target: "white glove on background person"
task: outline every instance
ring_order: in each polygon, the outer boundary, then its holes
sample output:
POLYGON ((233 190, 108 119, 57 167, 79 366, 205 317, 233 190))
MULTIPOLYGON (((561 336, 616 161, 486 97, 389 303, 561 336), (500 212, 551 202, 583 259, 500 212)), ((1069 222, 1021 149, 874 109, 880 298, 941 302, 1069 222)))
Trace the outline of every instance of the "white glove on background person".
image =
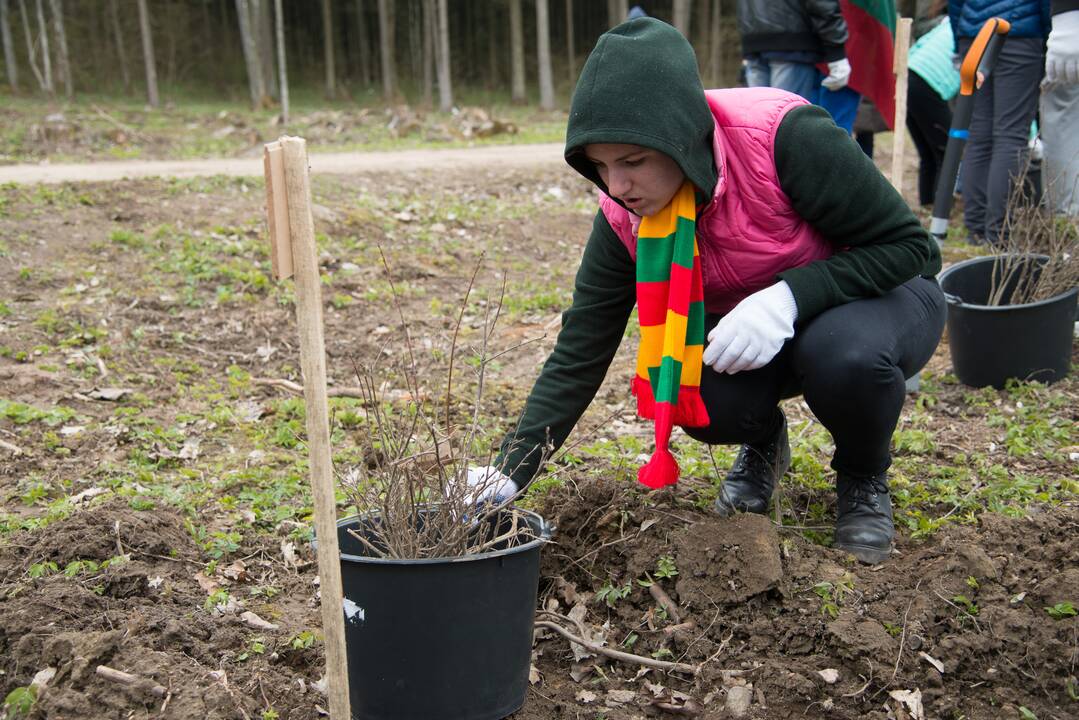
POLYGON ((1047 83, 1059 83, 1079 84, 1079 9, 1054 15, 1052 19, 1052 29, 1048 37, 1045 71, 1047 83))
POLYGON ((477 504, 489 501, 499 504, 517 494, 519 488, 513 480, 492 466, 468 467, 466 480, 469 487, 469 498, 471 503, 477 504))
POLYGON ((847 57, 842 59, 828 63, 829 75, 822 80, 821 85, 825 88, 831 91, 837 91, 848 85, 851 73, 851 66, 847 57))
POLYGON ((780 281, 745 298, 715 325, 707 337, 709 342, 703 354, 703 363, 716 371, 732 374, 745 370, 757 369, 769 363, 781 349, 785 341, 794 335, 793 323, 797 318, 797 306, 789 285, 784 281, 780 281))

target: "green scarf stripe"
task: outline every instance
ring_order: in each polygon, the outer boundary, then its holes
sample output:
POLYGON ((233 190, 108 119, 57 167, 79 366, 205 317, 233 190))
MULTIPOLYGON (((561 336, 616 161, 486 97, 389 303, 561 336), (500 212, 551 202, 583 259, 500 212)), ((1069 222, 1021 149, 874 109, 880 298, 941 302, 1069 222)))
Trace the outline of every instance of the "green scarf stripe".
POLYGON ((668 356, 664 356, 659 367, 649 367, 650 380, 654 394, 654 398, 657 403, 661 402, 676 403, 679 390, 682 367, 682 363, 668 356), (666 382, 668 378, 672 378, 670 382, 666 382))
POLYGON ((637 245, 636 276, 637 282, 666 282, 670 280, 670 271, 671 259, 669 247, 672 239, 673 235, 659 238, 651 238, 639 237, 637 245))
POLYGON ((686 346, 703 345, 706 337, 705 328, 705 310, 703 301, 689 303, 689 308, 687 322, 687 329, 686 346))
POLYGON ((692 269, 694 256, 693 252, 695 235, 695 222, 691 219, 678 216, 676 226, 672 262, 677 264, 687 269, 692 269))

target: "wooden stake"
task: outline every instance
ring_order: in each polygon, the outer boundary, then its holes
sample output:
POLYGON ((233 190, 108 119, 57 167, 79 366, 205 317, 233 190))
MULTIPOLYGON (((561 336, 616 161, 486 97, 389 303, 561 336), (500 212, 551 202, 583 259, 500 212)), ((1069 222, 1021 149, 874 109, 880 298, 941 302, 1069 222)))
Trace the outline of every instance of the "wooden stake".
POLYGON ((908 57, 912 19, 900 17, 897 20, 895 42, 893 54, 893 71, 896 75, 895 92, 895 111, 893 127, 893 145, 891 179, 893 186, 902 196, 903 190, 903 178, 907 130, 906 125, 908 82, 908 57))
POLYGON ((330 444, 321 294, 317 252, 313 223, 306 143, 302 138, 284 137, 265 146, 264 163, 267 173, 267 213, 271 229, 274 273, 286 273, 286 257, 291 257, 290 274, 294 268, 301 363, 306 409, 307 440, 313 497, 326 662, 330 720, 350 720, 342 586, 330 444), (286 221, 282 222, 279 187, 284 189, 286 221), (274 172, 278 152, 283 169, 283 186, 280 174, 274 172))

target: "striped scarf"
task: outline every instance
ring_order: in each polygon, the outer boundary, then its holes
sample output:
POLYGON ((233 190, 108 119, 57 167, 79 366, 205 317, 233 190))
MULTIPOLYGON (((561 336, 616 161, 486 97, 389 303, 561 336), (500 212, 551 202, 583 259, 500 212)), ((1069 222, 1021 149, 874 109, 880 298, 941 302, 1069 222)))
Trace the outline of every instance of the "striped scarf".
POLYGON ((695 236, 696 214, 694 185, 687 180, 665 208, 653 216, 643 218, 639 228, 636 265, 636 291, 641 335, 636 374, 632 382, 632 390, 638 401, 638 415, 655 421, 656 450, 649 462, 639 469, 638 480, 653 489, 677 483, 680 470, 668 447, 672 426, 706 427, 710 422, 699 391, 705 333, 701 265, 695 236))

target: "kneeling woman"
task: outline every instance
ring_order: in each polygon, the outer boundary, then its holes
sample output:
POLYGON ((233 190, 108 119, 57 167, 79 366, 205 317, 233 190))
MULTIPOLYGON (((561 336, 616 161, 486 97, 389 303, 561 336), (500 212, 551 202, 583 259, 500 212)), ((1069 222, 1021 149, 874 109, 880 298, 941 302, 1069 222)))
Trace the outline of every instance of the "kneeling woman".
POLYGON ((601 37, 586 63, 572 99, 565 153, 568 164, 599 187, 599 209, 576 277, 574 295, 555 346, 531 392, 517 428, 507 436, 495 467, 470 472, 503 495, 524 487, 537 471, 544 450, 561 445, 600 387, 636 302, 642 332, 634 390, 641 415, 656 420, 657 452, 639 478, 652 488, 677 481, 677 466, 666 448, 672 422, 693 438, 709 444, 743 444, 716 503, 719 513, 765 512, 776 483, 791 462, 786 423, 778 401, 799 394, 833 437, 838 507, 835 544, 871 564, 883 561, 890 552, 894 530, 887 477, 891 438, 905 398, 905 381, 930 359, 942 332, 945 303, 934 277, 941 267, 939 251, 910 209, 873 164, 823 110, 792 94, 768 88, 703 90, 692 48, 676 29, 653 18, 625 22, 601 37))

